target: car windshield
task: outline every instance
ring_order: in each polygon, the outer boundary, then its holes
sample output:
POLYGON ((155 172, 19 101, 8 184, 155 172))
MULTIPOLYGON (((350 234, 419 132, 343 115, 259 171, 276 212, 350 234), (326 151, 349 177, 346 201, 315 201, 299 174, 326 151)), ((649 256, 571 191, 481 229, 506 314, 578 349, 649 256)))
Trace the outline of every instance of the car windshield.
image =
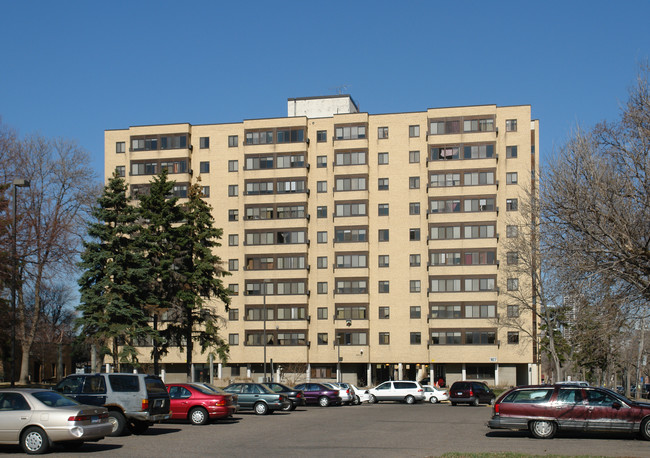
POLYGON ((74 400, 67 397, 57 392, 53 391, 43 391, 41 392, 36 392, 32 393, 33 397, 39 401, 47 406, 52 407, 62 407, 75 406, 80 404, 74 400))

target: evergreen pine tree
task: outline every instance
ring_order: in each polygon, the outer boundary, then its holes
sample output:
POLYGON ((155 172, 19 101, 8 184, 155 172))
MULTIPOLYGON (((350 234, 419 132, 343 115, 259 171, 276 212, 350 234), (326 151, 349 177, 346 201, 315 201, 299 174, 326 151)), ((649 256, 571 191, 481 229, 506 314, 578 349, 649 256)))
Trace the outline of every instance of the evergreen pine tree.
POLYGON ((92 214, 96 221, 88 225, 89 241, 85 242, 80 264, 83 273, 79 281, 81 300, 78 308, 81 313, 78 323, 82 332, 92 343, 100 345, 110 345, 114 364, 119 370, 119 363, 126 362, 137 365, 137 353, 135 346, 145 340, 155 338, 145 311, 146 293, 142 286, 149 283, 150 270, 139 246, 139 234, 142 229, 138 223, 138 212, 129 202, 125 181, 115 174, 109 181, 92 214))

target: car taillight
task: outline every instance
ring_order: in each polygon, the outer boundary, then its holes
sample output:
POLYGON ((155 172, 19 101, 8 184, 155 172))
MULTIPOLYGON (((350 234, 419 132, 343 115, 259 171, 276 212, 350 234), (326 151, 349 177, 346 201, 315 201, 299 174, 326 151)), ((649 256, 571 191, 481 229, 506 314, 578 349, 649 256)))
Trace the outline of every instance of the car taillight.
POLYGON ((494 407, 494 416, 499 415, 500 405, 501 404, 495 404, 494 407))
POLYGON ((471 390, 470 389, 469 394, 470 397, 474 395, 473 391, 471 390))
POLYGON ((225 399, 220 399, 222 400, 218 400, 215 402, 215 406, 226 406, 227 404, 225 399))
POLYGON ((300 393, 299 392, 296 396, 296 398, 298 398, 302 397, 302 394, 300 393))
POLYGON ((421 389, 418 389, 418 392, 422 392, 425 390, 421 389))
POLYGON ((143 399, 142 402, 142 410, 144 411, 148 410, 149 406, 149 400, 147 399, 143 399))
POLYGON ((346 391, 347 396, 348 395, 350 395, 350 391, 348 388, 346 391))
POLYGON ((83 421, 90 420, 90 416, 84 415, 81 415, 77 416, 70 416, 68 419, 68 421, 83 421))

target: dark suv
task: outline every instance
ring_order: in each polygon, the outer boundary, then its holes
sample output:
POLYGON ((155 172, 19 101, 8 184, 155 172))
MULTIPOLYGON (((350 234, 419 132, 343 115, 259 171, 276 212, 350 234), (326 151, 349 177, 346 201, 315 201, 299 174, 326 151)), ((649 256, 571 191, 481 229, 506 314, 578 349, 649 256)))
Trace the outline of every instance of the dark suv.
POLYGON ((449 396, 452 406, 462 403, 477 406, 481 403, 488 404, 493 404, 496 397, 494 392, 483 382, 465 381, 457 381, 459 382, 454 382, 449 390, 449 396))
POLYGON ((109 421, 114 426, 109 436, 119 436, 123 434, 127 426, 133 434, 143 434, 151 424, 171 418, 170 409, 170 398, 165 386, 160 378, 152 375, 125 373, 96 373, 94 374, 78 374, 67 376, 54 387, 55 390, 83 404, 103 406, 109 410, 109 421))

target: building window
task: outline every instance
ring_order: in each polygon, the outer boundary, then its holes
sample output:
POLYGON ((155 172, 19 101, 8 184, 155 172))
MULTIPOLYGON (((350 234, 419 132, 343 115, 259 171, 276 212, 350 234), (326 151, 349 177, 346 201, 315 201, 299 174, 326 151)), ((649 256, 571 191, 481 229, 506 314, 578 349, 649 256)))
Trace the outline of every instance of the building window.
POLYGON ((121 165, 123 166, 116 166, 115 172, 117 176, 121 177, 125 177, 125 170, 126 170, 125 166, 121 165))
POLYGON ((200 148, 203 149, 209 148, 210 143, 209 139, 210 141, 209 137, 200 137, 200 148))
POLYGON ((328 334, 326 333, 318 333, 317 338, 318 345, 327 345, 328 343, 328 334))
POLYGON ((389 267, 389 255, 379 255, 378 258, 378 266, 381 267, 389 267))
POLYGON ((389 230, 387 229, 380 229, 378 232, 378 241, 381 242, 388 242, 389 240, 389 230))
POLYGON ((386 306, 380 306, 378 309, 378 318, 381 319, 389 319, 390 312, 389 311, 390 307, 386 306))
POLYGON ((328 258, 325 256, 320 256, 322 257, 317 257, 317 268, 319 269, 323 269, 327 268, 328 262, 328 258))
POLYGON ((409 214, 412 215, 419 215, 420 213, 420 203, 418 202, 411 202, 409 205, 409 214))
POLYGON ((421 333, 419 332, 411 332, 410 335, 410 344, 413 345, 421 345, 421 333))
POLYGON ((238 135, 230 135, 232 136, 228 136, 228 146, 231 147, 237 147, 238 145, 238 135))
POLYGON ((382 153, 378 153, 378 164, 381 165, 387 165, 389 162, 389 153, 387 152, 380 152, 382 153))
POLYGON ((240 345, 239 344, 239 334, 235 333, 231 333, 230 335, 229 333, 229 345, 234 346, 240 345))
POLYGON ((317 167, 319 168, 323 168, 327 166, 327 156, 317 156, 317 167))
POLYGON ((517 146, 507 146, 506 149, 506 157, 509 158, 516 158, 517 156, 517 146))
POLYGON ((420 239, 420 229, 418 228, 413 228, 409 229, 409 240, 412 241, 419 241, 420 239))
POLYGON ((317 192, 322 193, 327 192, 327 181, 318 181, 317 184, 317 192))
POLYGON ((201 187, 201 192, 203 197, 210 197, 210 186, 205 186, 201 187))
POLYGON ((519 332, 508 332, 507 334, 508 344, 512 344, 516 345, 519 344, 519 332))
POLYGON ((419 163, 420 161, 420 151, 410 151, 409 154, 409 163, 419 163))
POLYGON ((238 209, 230 209, 228 215, 228 220, 231 221, 238 221, 238 209))
POLYGON ((327 232, 325 231, 321 231, 317 232, 317 243, 327 243, 327 232))
POLYGON ((409 189, 419 189, 420 187, 420 177, 409 177, 409 189))
POLYGON ((388 216, 389 214, 389 204, 385 203, 387 204, 378 204, 378 216, 388 216))
POLYGON ((379 178, 378 181, 378 190, 388 190, 389 188, 389 178, 379 178))
POLYGON ((506 120, 506 131, 509 132, 513 132, 517 131, 517 120, 515 119, 510 119, 506 120))
POLYGON ((237 308, 232 308, 230 309, 229 310, 229 318, 228 316, 229 321, 238 321, 239 319, 239 309, 237 308))
POLYGON ((326 218, 327 216, 327 206, 318 206, 317 209, 317 218, 326 218))
POLYGON ((389 345, 390 343, 390 333, 388 332, 380 332, 379 335, 379 344, 382 345, 389 345))
POLYGON ((518 209, 518 199, 507 199, 506 202, 506 210, 509 211, 517 211, 518 209))
POLYGON ((174 197, 183 198, 187 198, 187 189, 188 189, 187 185, 174 185, 172 189, 172 194, 174 197))
POLYGON ((387 139, 388 137, 388 127, 379 127, 378 130, 378 138, 381 139, 387 139))
POLYGON ((464 132, 490 132, 494 130, 494 118, 486 118, 482 119, 464 120, 463 122, 464 132))
POLYGON ((379 281, 378 283, 378 287, 379 293, 389 293, 390 287, 389 285, 389 281, 379 281))
POLYGON ((507 314, 508 318, 515 318, 519 317, 519 306, 517 305, 507 305, 507 314))
POLYGON ((238 185, 229 185, 228 188, 228 196, 233 197, 239 196, 238 195, 238 185))
POLYGON ((518 252, 508 252, 507 255, 507 264, 510 265, 516 265, 519 263, 518 256, 518 252))
POLYGON ((366 126, 342 126, 340 127, 335 127, 335 140, 361 139, 366 139, 366 126))
POLYGON ((513 238, 518 236, 518 226, 514 225, 508 225, 506 229, 506 234, 507 238, 513 238))
POLYGON ((410 267, 419 267, 421 264, 421 255, 419 254, 411 254, 410 256, 409 254, 409 259, 410 267))
POLYGON ((229 237, 229 246, 238 246, 239 244, 239 238, 238 234, 230 234, 229 237))
POLYGON ((418 125, 410 125, 409 128, 409 137, 413 138, 415 137, 419 137, 420 135, 420 126, 418 125))
POLYGON ((328 290, 328 286, 327 282, 318 282, 317 285, 317 293, 320 294, 327 294, 328 290))
POLYGON ((237 172, 238 170, 238 160, 229 160, 228 163, 228 171, 231 172, 237 172))
POLYGON ((229 271, 238 271, 239 269, 239 260, 237 259, 229 259, 229 271))
POLYGON ((506 184, 517 184, 518 180, 518 176, 517 172, 508 172, 510 173, 506 173, 506 184))
POLYGON ((326 307, 318 307, 317 310, 317 318, 320 320, 324 320, 328 318, 328 308, 326 307))
POLYGON ((317 142, 326 142, 327 140, 327 131, 325 130, 319 130, 321 131, 317 131, 317 142))
POLYGON ((203 161, 201 162, 200 163, 200 173, 209 173, 210 171, 210 162, 208 161, 203 161))
POLYGON ((125 153, 125 142, 116 142, 116 153, 125 153))
POLYGON ((239 295, 239 284, 235 283, 228 285, 228 289, 233 296, 239 295))
POLYGON ((420 293, 421 291, 421 281, 419 280, 410 280, 410 292, 413 293, 420 293))
POLYGON ((511 278, 507 279, 507 290, 510 291, 518 291, 519 289, 519 285, 518 278, 511 278))

